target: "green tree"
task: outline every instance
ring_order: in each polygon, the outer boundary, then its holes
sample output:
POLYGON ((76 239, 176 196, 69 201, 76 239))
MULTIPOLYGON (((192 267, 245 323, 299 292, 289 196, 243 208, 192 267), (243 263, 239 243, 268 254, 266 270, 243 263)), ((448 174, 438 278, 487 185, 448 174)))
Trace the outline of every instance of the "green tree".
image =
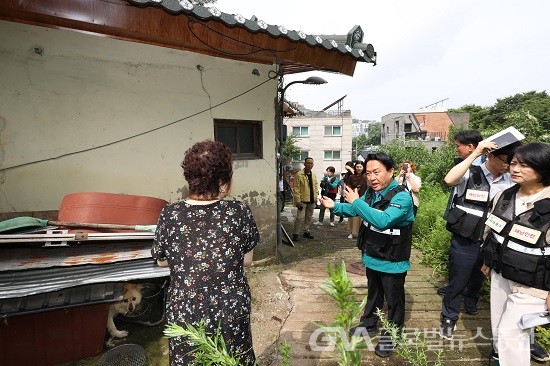
POLYGON ((283 145, 283 164, 287 165, 291 163, 294 158, 298 156, 299 158, 301 152, 300 148, 296 145, 297 138, 293 135, 288 135, 283 145))
POLYGON ((369 146, 368 139, 366 135, 358 135, 360 136, 353 137, 352 140, 352 154, 353 156, 357 156, 359 152, 369 146))
POLYGON ((489 123, 490 125, 489 116, 489 108, 471 104, 470 105, 466 105, 456 109, 449 109, 448 112, 451 113, 463 113, 465 112, 470 114, 469 125, 470 129, 482 130, 486 128, 489 123))
POLYGON ((541 92, 532 91, 524 93, 520 93, 502 99, 498 99, 494 106, 490 108, 490 117, 493 124, 502 124, 506 123, 508 115, 514 112, 518 112, 523 109, 528 112, 539 121, 542 128, 549 129, 550 127, 550 97, 545 91, 541 92))
POLYGON ((380 145, 381 141, 381 123, 377 122, 369 124, 367 131, 367 145, 373 145, 377 146, 380 145))
POLYGON ((513 126, 525 135, 524 143, 531 142, 550 142, 550 134, 548 133, 548 129, 544 129, 539 122, 537 118, 533 116, 530 112, 524 109, 520 109, 519 111, 512 112, 505 116, 505 127, 513 126))

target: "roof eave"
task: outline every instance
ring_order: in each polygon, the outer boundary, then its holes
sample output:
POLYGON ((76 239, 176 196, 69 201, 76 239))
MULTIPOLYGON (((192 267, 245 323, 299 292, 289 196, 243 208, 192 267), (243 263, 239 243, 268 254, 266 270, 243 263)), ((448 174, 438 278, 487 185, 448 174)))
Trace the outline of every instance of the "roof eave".
POLYGON ((243 20, 234 15, 223 13, 214 17, 207 8, 196 6, 191 10, 184 9, 179 1, 165 0, 158 2, 147 0, 116 0, 93 2, 76 2, 69 0, 20 0, 0 3, 0 19, 54 28, 76 30, 110 37, 199 53, 212 56, 262 64, 277 64, 281 66, 281 73, 288 74, 316 70, 328 71, 353 76, 357 62, 375 62, 358 50, 324 40, 295 31, 287 31, 283 28, 269 25, 264 29, 258 26, 261 21, 250 19, 243 20))

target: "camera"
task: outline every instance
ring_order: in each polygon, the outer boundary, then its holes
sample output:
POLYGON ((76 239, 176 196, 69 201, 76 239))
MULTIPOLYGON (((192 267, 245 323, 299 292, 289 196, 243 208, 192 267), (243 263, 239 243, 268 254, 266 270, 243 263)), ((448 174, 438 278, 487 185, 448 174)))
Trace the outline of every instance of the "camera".
POLYGON ((402 168, 403 170, 407 172, 409 167, 409 164, 407 163, 403 163, 402 168))

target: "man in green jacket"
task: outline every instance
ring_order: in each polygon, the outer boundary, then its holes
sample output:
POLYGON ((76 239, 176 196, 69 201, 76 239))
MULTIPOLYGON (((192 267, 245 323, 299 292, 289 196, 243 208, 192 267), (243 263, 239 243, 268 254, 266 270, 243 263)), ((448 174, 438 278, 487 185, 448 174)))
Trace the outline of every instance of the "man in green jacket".
POLYGON ((309 231, 318 193, 318 183, 316 175, 311 171, 314 165, 314 161, 310 156, 304 160, 304 169, 297 172, 295 176, 294 187, 294 199, 297 212, 294 224, 293 235, 293 241, 297 241, 300 228, 303 223, 304 230, 303 237, 310 239, 314 239, 314 236, 309 231))
MULTIPOLYGON (((366 161, 366 175, 370 186, 361 198, 355 190, 345 187, 345 199, 347 203, 335 203, 327 197, 323 197, 322 202, 327 208, 334 207, 334 214, 349 217, 360 216, 363 221, 359 232, 357 245, 362 250, 362 261, 365 267, 368 284, 367 302, 359 325, 351 329, 350 333, 359 336, 367 332, 370 337, 378 335, 378 322, 377 309, 383 309, 384 299, 387 303, 388 321, 403 329, 405 316, 405 294, 404 285, 407 272, 410 267, 410 256, 412 240, 412 224, 414 220, 413 204, 411 194, 393 178, 395 163, 391 157, 384 153, 368 154, 366 161)), ((389 357, 396 347, 385 330, 374 350, 379 357, 389 357)))

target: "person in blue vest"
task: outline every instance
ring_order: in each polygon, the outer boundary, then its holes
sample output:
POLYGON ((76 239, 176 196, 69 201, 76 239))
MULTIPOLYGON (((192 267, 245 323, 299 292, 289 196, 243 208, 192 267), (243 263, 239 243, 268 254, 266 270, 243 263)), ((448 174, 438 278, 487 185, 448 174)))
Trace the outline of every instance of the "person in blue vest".
MULTIPOLYGON (((356 190, 346 186, 344 195, 347 203, 336 203, 328 197, 323 197, 322 201, 326 208, 333 207, 335 214, 350 217, 359 216, 362 220, 357 242, 362 254, 362 261, 365 267, 368 284, 368 293, 363 315, 358 326, 352 328, 349 333, 360 337, 366 333, 372 337, 378 334, 378 317, 375 310, 384 308, 384 300, 387 305, 387 320, 403 329, 405 317, 405 278, 410 266, 410 258, 412 239, 412 225, 414 220, 413 203, 410 193, 394 179, 395 164, 392 158, 385 153, 367 154, 365 173, 370 186, 361 198, 356 190)), ((395 346, 386 330, 383 330, 374 352, 381 357, 388 357, 393 353, 395 346)))
POLYGON ((464 312, 469 315, 476 315, 478 311, 477 305, 484 278, 481 272, 482 260, 480 252, 480 242, 485 220, 490 207, 489 203, 497 193, 510 187, 512 182, 508 169, 507 157, 518 147, 519 142, 499 148, 494 142, 485 140, 479 143, 473 152, 448 172, 444 179, 447 185, 454 187, 451 207, 448 213, 446 227, 452 234, 449 254, 448 277, 449 282, 443 295, 441 315, 440 336, 445 339, 452 339, 455 328, 461 309, 462 300, 464 300, 464 312), (486 161, 481 165, 474 165, 474 161, 483 155, 487 155, 486 161))

